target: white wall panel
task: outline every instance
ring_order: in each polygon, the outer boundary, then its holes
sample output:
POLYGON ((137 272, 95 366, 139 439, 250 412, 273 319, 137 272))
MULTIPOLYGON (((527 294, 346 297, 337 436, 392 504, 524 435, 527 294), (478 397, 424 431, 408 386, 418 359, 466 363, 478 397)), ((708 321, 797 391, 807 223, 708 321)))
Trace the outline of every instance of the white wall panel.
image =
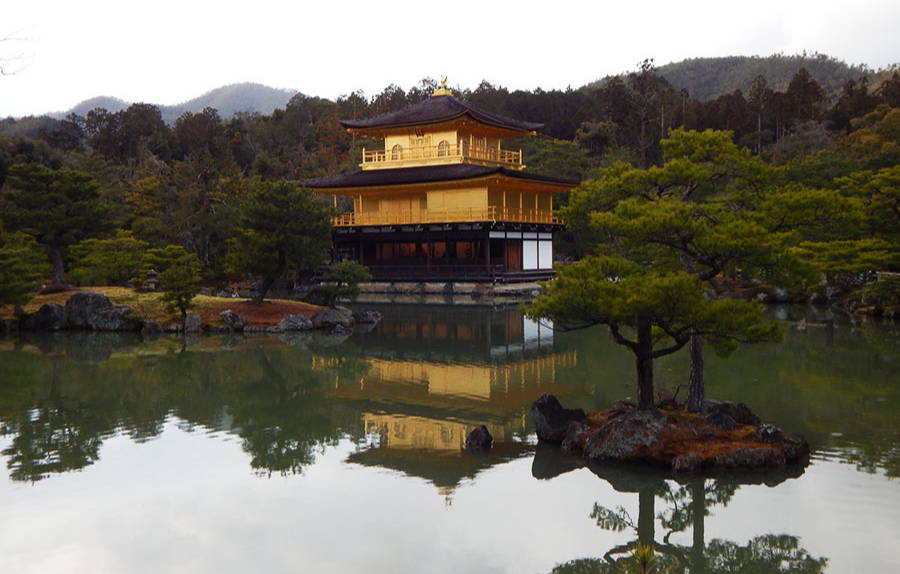
POLYGON ((538 269, 538 241, 526 240, 523 243, 523 270, 534 270, 538 269))
POLYGON ((552 241, 539 241, 539 261, 540 269, 552 269, 553 256, 552 241))

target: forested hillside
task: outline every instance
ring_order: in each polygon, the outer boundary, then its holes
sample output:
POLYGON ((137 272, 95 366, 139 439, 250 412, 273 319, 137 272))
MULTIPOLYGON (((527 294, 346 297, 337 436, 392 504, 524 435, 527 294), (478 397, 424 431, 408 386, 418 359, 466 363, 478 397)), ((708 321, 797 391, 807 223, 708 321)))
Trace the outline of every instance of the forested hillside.
POLYGON ((128 107, 130 103, 124 100, 118 98, 106 96, 97 96, 80 102, 68 111, 49 115, 58 119, 61 119, 70 114, 85 115, 93 109, 102 108, 112 112, 117 112, 128 107))
POLYGON ((216 108, 221 117, 228 119, 238 113, 250 113, 271 114, 276 108, 284 108, 297 90, 278 89, 255 83, 238 83, 220 87, 183 103, 172 106, 160 106, 164 121, 171 124, 181 115, 186 112, 197 113, 208 107, 216 108))
MULTIPOLYGON (((395 110, 429 97, 437 84, 429 78, 407 90, 393 85, 372 96, 356 92, 333 100, 297 94, 270 113, 237 114, 227 119, 214 107, 181 113, 170 126, 159 107, 138 103, 117 111, 95 109, 59 120, 46 117, 0 120, 0 190, 10 190, 10 177, 26 191, 34 178, 79 182, 75 188, 95 190, 100 204, 90 222, 104 224, 78 235, 65 233, 66 243, 56 247, 54 264, 78 270, 77 242, 99 238, 114 243, 136 240, 152 247, 178 246, 197 257, 204 277, 218 280, 238 270, 234 267, 236 240, 248 196, 274 193, 264 185, 357 169, 361 148, 375 149, 381 143, 349 135, 338 122, 342 118, 360 118, 395 110)), ((454 88, 455 95, 489 111, 545 124, 542 136, 506 142, 508 149, 522 149, 529 171, 585 179, 604 178, 628 165, 649 172, 666 163, 665 143, 674 131, 722 130, 741 153, 760 157, 772 170, 766 193, 776 189, 786 204, 785 219, 810 207, 790 205, 792 186, 845 197, 862 218, 850 225, 832 227, 802 238, 811 241, 857 240, 861 237, 878 238, 879 258, 866 260, 869 269, 900 269, 900 262, 891 263, 900 242, 900 224, 897 192, 900 164, 900 74, 894 72, 874 90, 865 78, 847 81, 833 99, 804 67, 797 71, 782 89, 757 76, 748 92, 733 92, 705 101, 686 94, 667 81, 648 61, 636 70, 591 89, 515 91, 483 82, 474 89, 454 88)), ((0 234, 30 229, 19 221, 8 220, 0 234)), ((835 274, 857 280, 860 270, 837 265, 835 274)), ((849 244, 837 262, 858 257, 849 244)), ((200 103, 216 103, 224 95, 213 93, 200 103)), ((559 251, 579 255, 571 245, 561 245, 559 251)), ((567 197, 559 196, 556 205, 565 205, 567 197)))
POLYGON ((761 76, 765 78, 771 88, 781 91, 786 90, 792 77, 802 68, 806 69, 809 73, 824 90, 827 96, 836 96, 847 82, 873 73, 865 65, 851 65, 823 54, 801 55, 786 55, 778 54, 767 57, 751 56, 736 56, 709 58, 694 58, 660 66, 657 71, 677 89, 686 89, 693 98, 704 100, 712 99, 739 90, 745 93, 749 91, 755 78, 761 76))

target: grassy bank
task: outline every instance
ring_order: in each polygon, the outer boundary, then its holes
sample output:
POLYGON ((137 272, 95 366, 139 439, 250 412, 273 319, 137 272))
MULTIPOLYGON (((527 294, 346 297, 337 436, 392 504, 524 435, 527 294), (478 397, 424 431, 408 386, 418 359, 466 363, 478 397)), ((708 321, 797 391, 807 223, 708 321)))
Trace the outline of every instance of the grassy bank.
MULTIPOLYGON (((236 299, 197 295, 194 300, 195 308, 190 312, 201 316, 202 323, 215 326, 222 325, 219 315, 222 311, 230 309, 239 315, 247 325, 256 326, 274 325, 285 316, 295 314, 311 317, 320 307, 299 301, 278 299, 272 299, 257 305, 245 299, 236 299)), ((179 321, 178 315, 167 312, 161 300, 163 294, 154 292, 144 293, 125 287, 102 286, 78 288, 63 292, 36 296, 23 307, 26 313, 33 313, 46 303, 56 303, 64 305, 70 296, 79 291, 91 291, 105 294, 114 305, 126 305, 133 309, 135 315, 147 321, 154 321, 164 325, 179 321)), ((2 306, 0 310, 0 319, 13 318, 13 306, 2 306)))

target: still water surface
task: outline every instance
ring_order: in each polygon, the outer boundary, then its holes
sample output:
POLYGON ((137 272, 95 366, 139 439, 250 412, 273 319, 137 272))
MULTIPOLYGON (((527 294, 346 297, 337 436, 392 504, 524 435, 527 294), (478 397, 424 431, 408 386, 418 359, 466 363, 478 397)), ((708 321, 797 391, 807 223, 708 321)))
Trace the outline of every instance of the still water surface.
MULTIPOLYGON (((810 467, 779 473, 750 473, 674 480, 647 469, 585 466, 535 442, 527 412, 528 404, 545 391, 559 395, 565 404, 597 410, 633 393, 631 355, 613 343, 603 328, 564 334, 530 323, 515 309, 417 306, 384 307, 385 320, 373 331, 341 339, 320 336, 216 337, 150 340, 114 334, 62 334, 0 339, 0 453, 7 472, 0 484, 0 572, 28 573, 233 572, 613 572, 610 562, 629 556, 638 540, 656 545, 658 562, 676 572, 900 572, 900 328, 890 325, 838 323, 833 329, 804 309, 779 309, 787 323, 784 342, 745 347, 728 359, 708 358, 709 396, 745 400, 764 418, 808 437, 814 451, 810 467), (460 452, 467 428, 486 423, 497 442, 490 456, 476 457, 460 452)), ((687 376, 686 356, 673 356, 657 363, 658 385, 674 387, 687 376)))

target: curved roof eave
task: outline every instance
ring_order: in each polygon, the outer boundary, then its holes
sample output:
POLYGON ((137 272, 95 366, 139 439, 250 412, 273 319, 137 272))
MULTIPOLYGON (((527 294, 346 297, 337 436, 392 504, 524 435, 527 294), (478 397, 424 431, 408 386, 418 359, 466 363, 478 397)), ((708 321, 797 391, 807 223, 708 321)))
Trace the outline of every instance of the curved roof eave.
POLYGON ((374 130, 426 125, 448 121, 467 115, 477 122, 500 128, 518 132, 533 132, 542 128, 544 124, 514 119, 482 110, 475 106, 464 102, 452 96, 433 96, 428 99, 400 110, 384 113, 371 118, 356 120, 340 120, 341 126, 351 130, 374 130))

